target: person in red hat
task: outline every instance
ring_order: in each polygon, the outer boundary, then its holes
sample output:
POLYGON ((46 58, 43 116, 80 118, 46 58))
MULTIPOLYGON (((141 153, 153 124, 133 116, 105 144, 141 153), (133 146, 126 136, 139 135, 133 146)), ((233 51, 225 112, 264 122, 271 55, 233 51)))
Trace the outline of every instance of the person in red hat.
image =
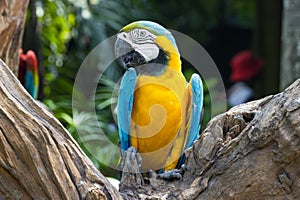
POLYGON ((256 58, 250 50, 245 50, 236 54, 231 60, 230 64, 232 72, 231 73, 230 80, 233 84, 229 90, 228 95, 228 102, 230 106, 233 106, 253 100, 254 96, 254 92, 250 84, 253 79, 255 79, 262 69, 264 64, 263 60, 259 58, 256 58))

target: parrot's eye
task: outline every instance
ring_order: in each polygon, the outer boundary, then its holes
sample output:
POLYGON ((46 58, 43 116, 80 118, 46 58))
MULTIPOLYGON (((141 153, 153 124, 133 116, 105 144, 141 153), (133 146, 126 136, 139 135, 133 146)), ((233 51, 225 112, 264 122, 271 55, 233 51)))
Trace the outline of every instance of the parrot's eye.
POLYGON ((142 30, 141 29, 139 36, 141 37, 145 37, 146 35, 146 31, 142 30))

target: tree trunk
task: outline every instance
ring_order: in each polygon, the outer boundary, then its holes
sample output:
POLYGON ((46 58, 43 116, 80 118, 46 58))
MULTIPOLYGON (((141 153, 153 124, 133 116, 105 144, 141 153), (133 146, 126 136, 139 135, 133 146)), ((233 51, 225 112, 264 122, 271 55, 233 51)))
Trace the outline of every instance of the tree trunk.
POLYGON ((282 29, 281 52, 280 84, 280 88, 283 89, 293 82, 295 80, 300 77, 300 11, 299 13, 300 5, 300 1, 294 0, 283 0, 283 6, 282 29))
POLYGON ((4 60, 4 61, 10 68, 16 75, 18 70, 19 56, 19 50, 21 47, 25 21, 26 14, 26 10, 28 5, 29 0, 0 0, 0 39, 1 43, 0 48, 0 59, 4 60))

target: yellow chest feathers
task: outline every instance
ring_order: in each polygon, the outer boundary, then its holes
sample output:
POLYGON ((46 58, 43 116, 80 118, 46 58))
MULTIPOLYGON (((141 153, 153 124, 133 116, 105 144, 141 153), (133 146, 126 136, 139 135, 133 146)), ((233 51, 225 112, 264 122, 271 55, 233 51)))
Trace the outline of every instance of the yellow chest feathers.
POLYGON ((131 144, 141 153, 145 153, 155 151, 164 147, 176 136, 181 125, 182 119, 182 100, 184 96, 186 85, 186 81, 183 74, 170 69, 161 76, 157 77, 147 76, 139 76, 137 80, 134 96, 134 100, 132 113, 131 132, 131 144))

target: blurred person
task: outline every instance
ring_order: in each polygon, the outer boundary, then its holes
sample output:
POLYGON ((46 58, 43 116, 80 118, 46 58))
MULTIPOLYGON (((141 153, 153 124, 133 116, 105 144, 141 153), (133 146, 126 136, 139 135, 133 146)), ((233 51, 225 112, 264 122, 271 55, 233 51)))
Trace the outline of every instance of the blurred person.
POLYGON ((230 62, 231 70, 230 80, 232 84, 228 92, 228 102, 231 107, 247 102, 253 100, 255 95, 252 84, 257 77, 260 73, 262 69, 264 64, 263 60, 254 56, 251 50, 243 50, 238 53, 232 58, 230 62))

